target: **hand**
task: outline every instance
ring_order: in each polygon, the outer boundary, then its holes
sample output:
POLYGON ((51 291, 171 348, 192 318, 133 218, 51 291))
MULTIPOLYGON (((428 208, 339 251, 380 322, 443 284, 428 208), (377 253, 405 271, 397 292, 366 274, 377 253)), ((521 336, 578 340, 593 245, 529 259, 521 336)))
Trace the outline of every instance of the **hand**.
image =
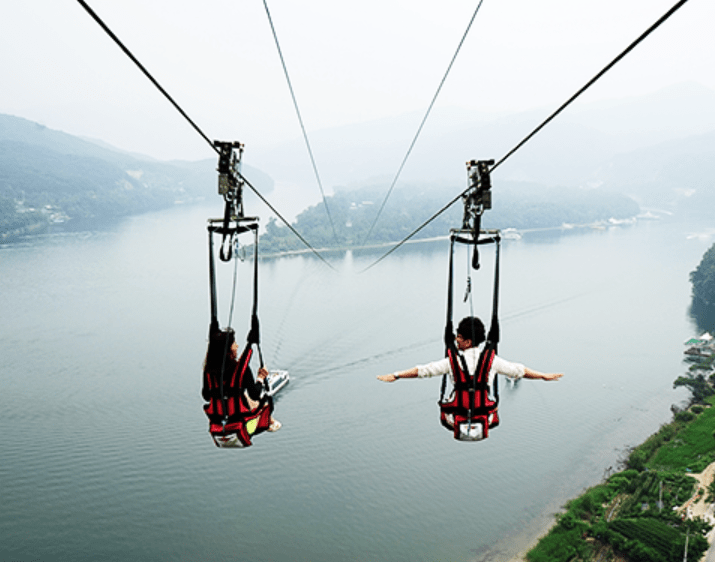
POLYGON ((546 381, 551 381, 560 379, 563 375, 563 373, 547 373, 543 374, 542 379, 546 381))
POLYGON ((378 374, 377 379, 384 382, 394 382, 398 379, 397 378, 392 372, 391 374, 383 375, 379 375, 378 374))
POLYGON ((269 374, 268 370, 264 367, 260 367, 258 371, 258 379, 261 380, 265 379, 269 374))

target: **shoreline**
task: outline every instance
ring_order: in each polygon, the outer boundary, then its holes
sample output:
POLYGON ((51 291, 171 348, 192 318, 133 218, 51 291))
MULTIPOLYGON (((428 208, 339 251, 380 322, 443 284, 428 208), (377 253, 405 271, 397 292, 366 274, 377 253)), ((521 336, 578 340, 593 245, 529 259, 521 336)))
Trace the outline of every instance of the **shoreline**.
POLYGON ((528 533, 528 537, 522 537, 522 541, 518 536, 511 540, 512 543, 516 542, 519 546, 518 552, 506 560, 506 562, 527 562, 526 556, 528 552, 536 546, 541 539, 549 533, 556 523, 556 515, 552 515, 537 526, 535 530, 528 533))
MULTIPOLYGON (((705 537, 711 548, 715 541, 715 502, 706 502, 708 488, 715 478, 715 461, 699 473, 688 474, 697 480, 698 485, 692 496, 679 507, 678 511, 683 512, 685 518, 699 517, 704 519, 714 526, 714 527, 705 537)), ((512 544, 517 543, 519 551, 515 554, 503 552, 499 545, 475 562, 496 562, 500 553, 510 556, 504 562, 528 562, 526 556, 552 529, 557 523, 557 514, 553 514, 531 528, 501 542, 512 544)), ((700 561, 707 559, 707 550, 700 561)), ((576 495, 573 499, 580 497, 576 495)))
POLYGON ((541 538, 548 534, 555 524, 555 520, 547 525, 545 525, 540 534, 525 546, 519 550, 519 551, 516 555, 509 558, 507 562, 527 562, 526 556, 529 551, 537 545, 541 538))
MULTIPOLYGON (((424 238, 409 239, 400 241, 380 242, 363 246, 333 246, 311 249, 306 247, 289 250, 274 251, 268 250, 260 258, 272 259, 291 256, 310 254, 316 252, 320 254, 368 251, 400 246, 449 240, 450 235, 440 235, 424 238)), ((637 224, 639 217, 641 221, 650 218, 643 216, 638 215, 625 219, 619 220, 611 219, 579 224, 570 224, 564 223, 558 226, 531 228, 507 228, 501 229, 502 235, 502 240, 511 240, 512 238, 504 236, 505 231, 514 231, 518 237, 512 239, 517 240, 521 239, 523 234, 554 232, 565 232, 589 229, 596 230, 604 230, 611 227, 631 226, 637 224)))

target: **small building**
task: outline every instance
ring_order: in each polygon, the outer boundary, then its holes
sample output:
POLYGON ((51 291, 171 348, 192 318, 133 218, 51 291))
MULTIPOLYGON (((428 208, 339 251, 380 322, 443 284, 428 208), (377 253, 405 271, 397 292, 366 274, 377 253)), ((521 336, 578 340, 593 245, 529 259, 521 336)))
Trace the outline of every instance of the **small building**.
POLYGON ((698 338, 691 338, 685 342, 686 349, 683 353, 690 359, 698 360, 702 358, 709 358, 715 354, 715 342, 712 335, 706 332, 698 338))

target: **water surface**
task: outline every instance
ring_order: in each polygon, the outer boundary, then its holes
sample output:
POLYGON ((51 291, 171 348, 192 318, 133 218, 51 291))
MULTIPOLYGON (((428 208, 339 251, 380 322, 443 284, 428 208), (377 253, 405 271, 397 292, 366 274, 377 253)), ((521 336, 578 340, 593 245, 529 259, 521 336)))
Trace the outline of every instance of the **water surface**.
MULTIPOLYGON (((270 367, 289 369, 292 379, 278 400, 275 416, 285 424, 279 433, 259 436, 250 450, 217 450, 211 443, 199 393, 209 317, 205 218, 215 210, 186 207, 129 219, 103 232, 54 234, 0 249, 0 477, 3 499, 0 515, 0 555, 10 560, 214 560, 297 561, 373 560, 418 561, 486 559, 496 548, 504 559, 518 546, 509 539, 539 527, 565 500, 598 481, 628 446, 636 444, 670 418, 669 406, 686 398, 684 390, 673 391, 672 382, 682 371, 683 342, 697 330, 688 316, 689 276, 713 240, 695 226, 654 220, 627 227, 532 235, 503 245, 500 355, 540 370, 567 373, 560 383, 526 381, 502 386, 501 425, 485 443, 456 443, 438 422, 439 379, 379 383, 374 376, 441 358, 446 296, 447 243, 407 246, 367 272, 360 273, 381 254, 331 256, 334 272, 310 255, 261 261, 260 310, 264 354, 270 367)), ((241 338, 248 331, 251 265, 240 264, 233 324, 241 338)), ((484 269, 473 276, 475 314, 489 315, 490 253, 483 252, 484 269)), ((228 321, 232 265, 223 265, 220 276, 222 323, 228 321)), ((461 296, 467 276, 463 268, 457 276, 455 295, 461 296)), ((454 313, 457 319, 471 310, 466 303, 454 313)))

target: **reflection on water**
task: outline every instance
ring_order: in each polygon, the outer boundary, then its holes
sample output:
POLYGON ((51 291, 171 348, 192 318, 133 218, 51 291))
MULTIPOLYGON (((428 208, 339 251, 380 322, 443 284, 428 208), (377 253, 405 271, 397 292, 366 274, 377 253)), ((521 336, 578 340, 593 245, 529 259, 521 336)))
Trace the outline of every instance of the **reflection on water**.
MULTIPOLYGON (((285 424, 278 433, 258 436, 251 450, 219 451, 211 443, 200 397, 201 369, 209 321, 205 209, 185 208, 131 218, 109 232, 62 234, 0 249, 0 445, 3 506, 0 518, 0 554, 17 560, 311 560, 472 560, 486 557, 497 546, 505 558, 515 544, 499 542, 537 527, 568 498, 601 478, 605 469, 616 464, 623 447, 637 443, 669 418, 669 405, 686 397, 671 384, 682 370, 682 342, 697 330, 688 316, 689 274, 707 248, 704 241, 686 238, 679 226, 655 223, 504 243, 502 262, 502 356, 539 369, 567 373, 559 383, 527 381, 501 387, 501 425, 485 443, 456 443, 438 423, 438 379, 379 383, 374 376, 441 357, 446 298, 447 242, 407 246, 364 273, 381 252, 332 255, 333 272, 311 254, 261 261, 259 309, 264 354, 269 367, 289 369, 292 382, 280 393, 275 416, 285 424)), ((250 318, 250 263, 239 264, 239 287, 233 323, 241 339, 250 318)), ((484 271, 473 277, 475 314, 488 313, 491 287, 490 259, 484 258, 484 271)), ((222 323, 227 317, 232 265, 218 275, 222 323)), ((455 292, 462 292, 467 271, 456 278, 455 292)), ((471 312, 467 302, 454 317, 471 312)))
POLYGON ((699 332, 703 333, 708 332, 712 333, 715 332, 715 306, 708 306, 700 301, 693 299, 689 310, 690 316, 696 325, 699 332))

